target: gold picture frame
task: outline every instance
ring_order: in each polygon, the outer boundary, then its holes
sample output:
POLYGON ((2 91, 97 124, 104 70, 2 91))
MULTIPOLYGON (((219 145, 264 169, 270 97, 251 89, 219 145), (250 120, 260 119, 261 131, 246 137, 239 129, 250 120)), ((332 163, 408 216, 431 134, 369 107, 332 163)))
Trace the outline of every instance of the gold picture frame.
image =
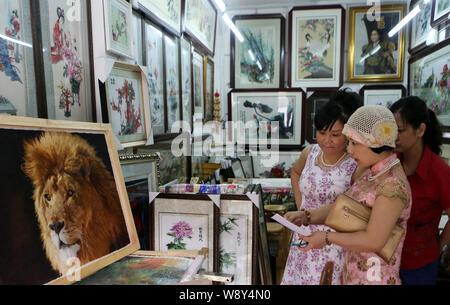
POLYGON ((349 41, 348 70, 347 82, 396 82, 403 81, 404 72, 405 50, 405 29, 403 29, 392 37, 388 37, 388 32, 404 17, 406 9, 406 5, 402 4, 396 5, 381 5, 379 11, 370 6, 356 7, 351 7, 349 11, 350 26, 349 41))

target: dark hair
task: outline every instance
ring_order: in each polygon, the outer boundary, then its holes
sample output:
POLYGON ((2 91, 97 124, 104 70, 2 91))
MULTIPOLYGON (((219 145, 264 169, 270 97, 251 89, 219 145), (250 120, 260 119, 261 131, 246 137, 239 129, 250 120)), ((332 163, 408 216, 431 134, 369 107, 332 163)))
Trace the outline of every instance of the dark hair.
POLYGON ((371 150, 375 153, 380 154, 384 152, 384 151, 388 151, 392 152, 394 149, 393 147, 387 146, 381 146, 383 147, 375 148, 371 148, 371 150))
POLYGON ((394 114, 398 114, 403 120, 407 124, 411 125, 414 129, 418 129, 423 122, 426 126, 426 130, 423 137, 423 143, 429 147, 431 151, 438 155, 441 153, 442 137, 442 130, 441 125, 433 111, 427 107, 426 103, 423 100, 416 96, 409 96, 400 99, 391 106, 390 109, 394 114))
POLYGON ((347 89, 340 90, 333 92, 331 96, 330 101, 323 106, 319 110, 316 114, 314 119, 314 123, 317 130, 328 130, 332 128, 336 121, 339 121, 343 124, 348 123, 347 122, 350 117, 357 109, 363 105, 363 101, 361 96, 357 93, 351 91, 350 89, 346 88, 347 89))

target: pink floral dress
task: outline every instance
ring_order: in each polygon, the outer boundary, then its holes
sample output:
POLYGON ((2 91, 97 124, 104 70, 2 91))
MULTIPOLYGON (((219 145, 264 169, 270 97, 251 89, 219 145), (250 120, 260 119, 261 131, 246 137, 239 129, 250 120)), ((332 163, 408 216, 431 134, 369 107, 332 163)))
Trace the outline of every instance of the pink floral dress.
MULTIPOLYGON (((369 176, 373 177, 380 173, 394 161, 398 158, 394 154, 389 157, 375 164, 358 179, 346 193, 350 197, 373 208, 377 197, 382 196, 390 198, 399 198, 404 202, 404 207, 401 213, 399 225, 403 227, 406 233, 406 225, 410 214, 411 206, 411 190, 407 178, 401 165, 398 164, 379 176, 374 181, 369 181, 369 176)), ((401 256, 404 240, 404 236, 394 254, 394 258, 390 263, 386 263, 383 259, 376 254, 367 252, 358 253, 351 251, 346 251, 345 264, 342 276, 342 284, 351 285, 400 285, 401 281, 399 276, 399 272, 401 260, 401 256)))
MULTIPOLYGON (((300 178, 299 185, 302 196, 302 209, 311 210, 317 209, 325 205, 329 205, 333 203, 338 195, 346 191, 351 185, 351 178, 358 164, 349 155, 336 166, 328 168, 321 168, 318 162, 321 150, 317 144, 312 146, 300 178)), ((332 284, 340 284, 344 261, 344 249, 336 245, 332 245, 319 250, 316 249, 305 252, 301 252, 297 247, 291 247, 288 257, 281 285, 319 285, 322 271, 328 261, 334 262, 334 268, 332 284)), ((331 228, 324 225, 311 225, 306 228, 312 232, 321 230, 325 231, 331 228)), ((292 243, 298 243, 299 241, 297 234, 294 234, 292 243)))

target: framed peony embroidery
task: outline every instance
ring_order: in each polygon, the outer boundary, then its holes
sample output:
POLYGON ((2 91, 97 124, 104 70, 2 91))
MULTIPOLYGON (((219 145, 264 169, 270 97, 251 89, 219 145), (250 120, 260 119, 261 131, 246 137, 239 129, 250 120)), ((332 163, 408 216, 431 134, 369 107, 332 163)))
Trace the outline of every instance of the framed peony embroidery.
POLYGON ((120 56, 133 59, 134 55, 133 44, 133 38, 132 5, 128 2, 124 0, 104 0, 104 8, 106 39, 106 50, 120 56))
POLYGON ((207 272, 217 272, 218 268, 217 253, 219 209, 207 195, 197 195, 193 196, 169 194, 160 194, 151 202, 150 211, 152 239, 152 250, 158 251, 181 250, 199 250, 203 248, 208 248, 208 256, 205 260, 203 267, 207 272))

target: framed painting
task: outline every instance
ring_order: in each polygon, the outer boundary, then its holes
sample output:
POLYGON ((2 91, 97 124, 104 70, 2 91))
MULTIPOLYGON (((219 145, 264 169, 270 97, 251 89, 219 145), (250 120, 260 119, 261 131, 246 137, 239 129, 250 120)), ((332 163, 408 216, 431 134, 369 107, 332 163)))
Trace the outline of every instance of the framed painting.
POLYGON ((328 6, 317 6, 295 7, 289 12, 289 41, 290 57, 289 84, 293 88, 341 87, 343 80, 343 61, 345 34, 345 10, 339 5, 332 5, 328 6))
POLYGON ((150 108, 153 133, 154 136, 161 135, 166 132, 165 125, 164 78, 163 59, 164 61, 163 52, 163 35, 160 30, 149 23, 145 21, 146 53, 147 79, 148 79, 150 108))
POLYGON ((260 151, 257 155, 253 156, 253 165, 256 178, 290 178, 292 168, 299 158, 302 151, 284 151, 274 152, 260 151), (276 158, 272 157, 275 153, 276 158))
POLYGON ((245 177, 246 178, 254 178, 254 174, 253 157, 252 155, 249 155, 245 156, 239 156, 239 158, 241 161, 245 177))
POLYGON ((217 272, 218 268, 218 257, 219 209, 207 195, 189 195, 161 194, 150 204, 152 224, 151 230, 153 239, 152 240, 153 250, 157 251, 180 250, 200 250, 203 248, 208 248, 208 255, 202 267, 207 272, 217 272))
POLYGON ((446 143, 450 142, 448 135, 450 130, 450 72, 449 68, 450 64, 450 40, 446 40, 436 45, 430 47, 411 57, 408 64, 409 68, 408 87, 408 94, 420 97, 427 103, 428 108, 432 109, 436 114, 438 119, 444 127, 444 136, 446 143))
POLYGON ((245 196, 229 196, 224 195, 221 199, 219 234, 219 272, 226 274, 234 274, 234 280, 231 285, 257 285, 258 260, 257 258, 258 240, 258 210, 254 204, 245 196))
POLYGON ((0 29, 0 98, 0 113, 5 113, 13 115, 32 117, 38 117, 38 104, 35 89, 35 82, 32 34, 32 29, 30 21, 30 5, 29 1, 21 0, 0 0, 0 5, 5 11, 0 16, 0 23, 2 26, 0 29))
POLYGON ((190 130, 192 130, 193 121, 192 120, 193 105, 192 102, 192 58, 191 43, 187 39, 183 38, 180 41, 181 79, 182 105, 182 118, 184 122, 186 122, 191 126, 190 130))
POLYGON ((421 0, 412 0, 410 6, 410 12, 417 6, 422 6, 421 10, 411 22, 409 28, 409 53, 412 54, 426 47, 426 42, 428 34, 432 29, 431 23, 432 5, 431 1, 426 4, 421 0))
POLYGON ((112 126, 114 134, 124 148, 145 145, 150 137, 151 131, 151 124, 148 106, 148 83, 143 81, 145 76, 139 66, 120 62, 116 62, 105 83, 106 95, 106 104, 108 121, 112 126))
POLYGON ((180 36, 181 32, 181 20, 182 0, 132 0, 135 5, 136 3, 140 10, 152 20, 176 36, 180 36))
POLYGON ((285 18, 280 14, 260 14, 258 15, 241 15, 233 17, 233 21, 244 37, 244 42, 242 43, 235 39, 235 35, 231 35, 231 88, 242 89, 271 88, 282 88, 284 84, 284 52, 285 30, 285 18))
POLYGON ((8 147, 0 157, 1 182, 0 191, 0 230, 4 247, 0 247, 0 280, 3 284, 16 285, 68 284, 78 281, 113 262, 134 252, 139 248, 139 242, 136 232, 117 153, 113 132, 110 125, 64 121, 58 121, 12 116, 4 116, 0 123, 0 144, 8 147), (52 214, 52 218, 43 217, 52 214), (103 230, 107 227, 113 230, 103 230))
POLYGON ((124 0, 104 0, 104 6, 106 46, 106 51, 111 52, 117 55, 132 59, 134 55, 133 44, 133 36, 132 9, 132 5, 128 2, 124 0))
POLYGON ((306 118, 305 119, 305 137, 307 141, 311 144, 317 143, 316 131, 315 124, 315 117, 316 113, 320 110, 320 108, 330 101, 331 92, 327 90, 315 90, 307 99, 305 107, 306 118))
POLYGON ((189 282, 194 278, 200 266, 197 261, 201 261, 201 251, 180 251, 159 252, 153 251, 138 251, 130 255, 125 257, 77 283, 77 285, 174 285, 189 282))
POLYGON ((91 85, 92 74, 91 65, 91 53, 90 48, 91 24, 88 15, 90 11, 90 3, 85 1, 79 2, 69 2, 61 0, 43 1, 39 2, 42 30, 43 58, 47 107, 47 118, 61 120, 81 121, 92 122, 94 117, 95 105, 93 98, 93 89, 91 85), (79 9, 78 16, 73 13, 79 9))
POLYGON ((433 27, 436 27, 441 24, 447 22, 450 11, 450 0, 432 0, 431 19, 431 23, 433 27))
POLYGON ((193 84, 194 118, 194 122, 198 120, 203 120, 204 116, 204 107, 205 103, 204 96, 204 76, 203 57, 195 51, 193 53, 193 84))
POLYGON ((217 10, 211 0, 195 0, 193 1, 184 1, 183 18, 183 29, 191 38, 195 42, 205 49, 209 55, 214 56, 215 48, 217 17, 217 10))
POLYGON ((405 28, 391 37, 388 36, 389 31, 403 19, 405 12, 406 4, 400 4, 396 5, 381 5, 379 15, 374 17, 370 6, 362 7, 350 7, 350 27, 348 69, 348 82, 381 82, 402 81, 403 77, 405 41, 405 28))
POLYGON ((143 47, 142 45, 145 40, 143 35, 143 19, 141 15, 134 11, 133 12, 133 47, 134 53, 133 57, 134 59, 134 63, 140 65, 144 65, 143 56, 143 47))
POLYGON ((204 99, 205 103, 204 116, 204 122, 208 122, 213 120, 214 108, 214 63, 210 57, 206 56, 204 58, 204 99))
MULTIPOLYGON (((285 89, 281 91, 274 89, 266 90, 234 90, 230 92, 228 98, 229 120, 235 122, 242 122, 245 127, 245 143, 250 145, 261 144, 265 142, 269 144, 275 140, 279 142, 280 147, 301 147, 303 140, 302 130, 303 118, 303 104, 305 100, 305 93, 300 89, 285 89)), ((239 139, 244 136, 239 134, 243 130, 237 130, 239 139)))
POLYGON ((231 161, 231 168, 235 179, 236 178, 246 178, 245 175, 245 173, 240 159, 239 158, 235 159, 233 158, 231 161))
POLYGON ((364 105, 381 105, 390 108, 393 103, 394 103, 406 95, 406 88, 402 85, 366 85, 361 88, 360 93, 364 100, 364 105))
POLYGON ((178 133, 178 129, 177 131, 172 130, 173 124, 181 119, 180 90, 179 44, 179 39, 175 37, 164 35, 164 50, 165 66, 166 94, 166 104, 168 129, 166 130, 170 133, 178 133))
POLYGON ((149 216, 148 204, 149 202, 149 192, 154 192, 158 191, 159 163, 159 158, 157 154, 139 154, 135 155, 119 155, 120 162, 131 208, 133 215, 134 221, 142 250, 150 250, 149 216))

